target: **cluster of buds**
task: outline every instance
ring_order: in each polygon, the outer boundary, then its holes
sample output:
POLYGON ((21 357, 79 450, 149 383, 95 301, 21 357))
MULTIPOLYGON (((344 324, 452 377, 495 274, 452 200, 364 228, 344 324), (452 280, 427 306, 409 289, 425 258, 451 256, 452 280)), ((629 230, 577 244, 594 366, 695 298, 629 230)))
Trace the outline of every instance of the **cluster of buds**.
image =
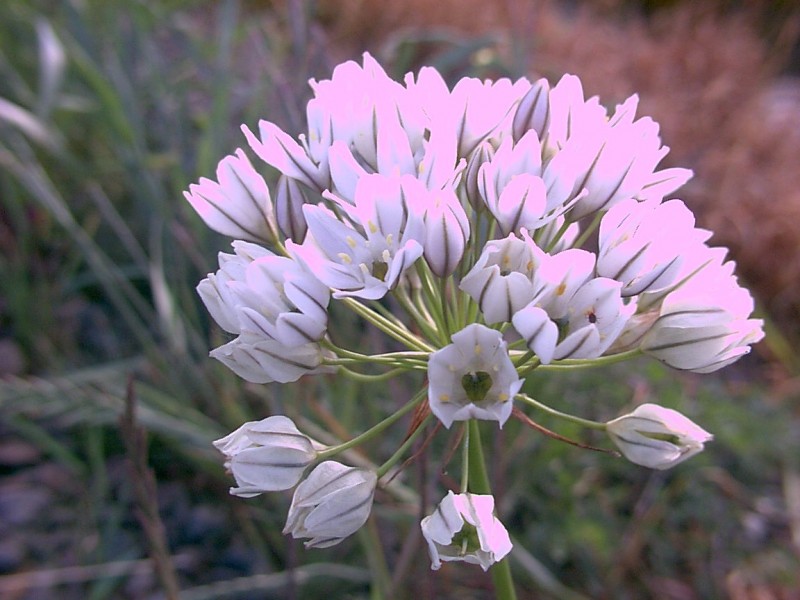
MULTIPOLYGON (((408 446, 409 439, 390 460, 372 470, 347 466, 327 459, 377 434, 415 406, 448 428, 463 421, 466 445, 473 419, 496 421, 502 428, 515 405, 550 410, 523 392, 525 379, 533 370, 608 364, 644 353, 676 369, 706 373, 735 361, 763 336, 762 321, 751 318, 753 298, 737 281, 725 249, 707 245, 711 233, 696 227, 692 212, 678 199, 666 199, 691 177, 689 169, 657 167, 668 151, 652 118, 636 116, 636 95, 609 112, 596 98, 585 99, 579 78, 568 75, 552 86, 546 81, 462 79, 450 90, 436 69, 426 67, 396 83, 368 53, 360 65, 349 61, 335 68, 331 80, 311 81, 314 96, 307 106, 308 132, 294 138, 269 121, 260 121, 257 133, 242 127, 252 153, 280 175, 273 191, 242 149, 220 161, 216 181, 202 178, 185 196, 209 227, 234 239, 233 254, 220 253, 218 270, 198 285, 199 294, 217 324, 235 338, 210 353, 247 381, 288 383, 312 374, 352 375, 361 368, 427 372, 428 384, 406 406, 355 439, 328 448, 307 437, 283 416, 245 425, 217 443, 238 485, 231 492, 243 496, 296 487, 285 531, 318 547, 334 545, 361 527, 369 515, 377 483, 408 446), (407 350, 369 356, 343 347, 327 321, 330 302, 340 302, 407 350), (400 314, 391 313, 381 299, 392 294, 400 314)), ((421 526, 436 570, 442 561, 463 560, 487 568, 510 552, 508 533, 494 514, 494 498, 473 478, 474 460, 458 494, 451 491, 421 526)), ((608 423, 596 423, 632 462, 660 470, 699 452, 712 436, 675 411, 648 404, 608 423)))

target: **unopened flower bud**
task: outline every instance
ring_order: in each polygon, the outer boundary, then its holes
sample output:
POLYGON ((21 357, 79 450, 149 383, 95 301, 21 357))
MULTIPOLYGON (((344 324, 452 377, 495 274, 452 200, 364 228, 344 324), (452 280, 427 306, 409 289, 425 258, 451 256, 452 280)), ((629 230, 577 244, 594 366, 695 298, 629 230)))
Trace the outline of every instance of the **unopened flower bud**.
POLYGON ((350 467, 334 461, 325 461, 318 465, 296 489, 292 501, 283 534, 291 533, 294 538, 312 538, 304 546, 323 548, 337 544, 363 526, 370 514, 377 477, 376 473, 360 468, 350 467))
POLYGON ((631 413, 613 420, 607 423, 607 433, 625 457, 633 463, 655 469, 663 470, 671 467, 702 451, 705 443, 713 439, 712 435, 675 410, 648 403, 640 406, 631 413))
POLYGON ((317 458, 317 449, 322 447, 319 443, 302 434, 291 420, 284 416, 272 416, 259 421, 246 423, 230 434, 214 442, 215 447, 226 456, 225 466, 233 474, 238 487, 231 488, 231 494, 243 497, 252 497, 268 491, 278 491, 292 488, 298 483, 306 467, 317 458))
POLYGON ((308 228, 303 211, 303 206, 307 201, 302 185, 295 180, 286 176, 281 176, 278 181, 275 205, 277 224, 284 236, 298 243, 302 243, 308 228))

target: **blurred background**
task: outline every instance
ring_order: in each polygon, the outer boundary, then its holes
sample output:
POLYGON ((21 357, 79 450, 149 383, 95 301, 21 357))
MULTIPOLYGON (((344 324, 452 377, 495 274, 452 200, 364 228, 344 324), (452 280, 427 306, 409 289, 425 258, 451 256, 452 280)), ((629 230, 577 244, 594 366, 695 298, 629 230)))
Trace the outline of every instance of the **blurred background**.
MULTIPOLYGON (((749 356, 716 375, 683 375, 646 360, 564 377, 532 378, 527 389, 542 400, 589 418, 607 421, 639 402, 654 401, 680 410, 717 436, 704 453, 668 473, 654 472, 557 442, 511 421, 489 449, 500 515, 517 542, 511 565, 521 598, 799 599, 800 587, 800 247, 800 10, 794 0, 745 2, 639 1, 316 0, 194 2, 186 0, 4 0, 0 6, 0 597, 7 599, 130 599, 183 598, 492 598, 490 579, 474 566, 453 563, 432 575, 417 525, 449 481, 442 458, 449 440, 434 440, 438 452, 424 453, 397 478, 402 493, 380 495, 367 531, 330 550, 309 551, 280 533, 290 498, 286 493, 245 500, 228 497, 229 481, 210 442, 246 421, 281 411, 302 421, 301 429, 348 437, 411 395, 420 380, 372 387, 320 376, 289 386, 248 386, 206 355, 224 340, 193 291, 230 242, 208 230, 181 196, 190 183, 214 175, 217 161, 245 143, 238 126, 267 118, 295 135, 303 130, 309 78, 328 78, 335 64, 371 51, 395 78, 426 64, 436 66, 451 83, 463 76, 558 79, 566 71, 581 76, 586 92, 610 107, 638 92, 641 113, 661 122, 663 142, 673 148, 663 164, 693 168, 696 176, 680 193, 704 227, 715 231, 711 244, 729 246, 743 283, 752 288, 769 335, 749 356), (126 406, 135 406, 135 418, 124 418, 126 406)), ((368 450, 386 458, 405 433, 403 425, 368 450)), ((354 325, 352 347, 381 344, 354 325)), ((584 433, 544 418, 541 423, 573 438, 584 433)))

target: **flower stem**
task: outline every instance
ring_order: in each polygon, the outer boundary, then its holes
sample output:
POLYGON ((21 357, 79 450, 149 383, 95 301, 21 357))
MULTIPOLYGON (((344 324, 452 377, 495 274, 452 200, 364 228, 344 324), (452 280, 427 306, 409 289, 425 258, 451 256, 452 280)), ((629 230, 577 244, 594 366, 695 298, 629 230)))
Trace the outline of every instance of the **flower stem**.
POLYGON ((424 429, 428 422, 433 416, 429 414, 408 437, 389 459, 377 470, 377 474, 378 478, 383 477, 402 457, 414 441, 424 429))
POLYGON ((523 393, 518 393, 515 398, 521 400, 526 403, 553 416, 578 424, 584 427, 599 430, 606 430, 606 424, 582 418, 559 411, 548 406, 523 393))
POLYGON ((538 369, 544 371, 583 368, 591 368, 613 364, 634 358, 642 354, 642 352, 638 347, 627 351, 614 354, 601 356, 596 358, 586 359, 561 359, 546 365, 540 365, 538 369))
MULTIPOLYGON (((491 494, 491 488, 486 468, 482 447, 478 420, 472 418, 469 422, 469 479, 470 487, 474 493, 483 494, 491 494)), ((495 597, 499 600, 516 600, 516 594, 508 558, 504 559, 494 564, 491 568, 492 579, 495 587, 495 597)))
POLYGON ((423 389, 415 395, 413 399, 404 406, 385 419, 366 431, 352 439, 322 451, 318 453, 318 460, 325 460, 342 452, 365 442, 371 439, 398 420, 417 406, 424 397, 428 389, 423 389))

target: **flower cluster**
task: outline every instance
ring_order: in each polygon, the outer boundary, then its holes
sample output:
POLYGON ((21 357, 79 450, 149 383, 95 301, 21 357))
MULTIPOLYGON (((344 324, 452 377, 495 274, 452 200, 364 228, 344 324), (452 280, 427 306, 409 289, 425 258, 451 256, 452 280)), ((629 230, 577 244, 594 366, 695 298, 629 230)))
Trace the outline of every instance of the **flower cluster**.
MULTIPOLYGON (((461 79, 451 90, 436 70, 427 67, 397 83, 367 53, 361 65, 349 61, 335 68, 331 80, 311 81, 314 96, 307 106, 308 131, 295 138, 267 120, 243 131, 258 167, 240 150, 220 161, 216 181, 201 179, 185 195, 207 226, 234 239, 233 254, 219 254, 219 269, 197 286, 202 300, 219 326, 235 337, 210 353, 240 376, 253 383, 289 383, 309 374, 336 373, 344 377, 360 366, 427 372, 428 385, 406 406, 355 439, 328 448, 302 434, 285 416, 247 424, 217 443, 238 485, 231 492, 244 496, 296 487, 285 531, 321 547, 335 544, 362 526, 369 514, 377 483, 407 448, 409 440, 386 462, 372 470, 344 465, 327 459, 379 433, 415 406, 450 429, 457 421, 492 420, 502 427, 512 414, 513 403, 549 410, 522 392, 526 375, 535 369, 606 364, 644 353, 676 369, 707 373, 735 361, 763 336, 762 321, 751 318, 753 298, 737 281, 725 249, 708 246, 711 233, 698 227, 685 203, 668 197, 692 176, 688 169, 658 167, 667 152, 653 119, 638 116, 636 95, 609 111, 595 98, 585 98, 579 78, 568 75, 552 86, 546 81, 461 79), (327 319, 331 301, 341 303, 407 349, 368 357, 342 347, 327 319), (262 174, 261 162, 280 174, 271 192, 262 174)), ((512 546, 472 457, 459 494, 449 492, 434 513, 421 522, 435 570, 443 561, 462 560, 487 568, 507 554, 512 546)), ((710 435, 677 412, 648 404, 607 424, 599 423, 628 460, 652 468, 665 469, 700 451, 710 435)), ((464 423, 466 445, 472 427, 464 423)))

